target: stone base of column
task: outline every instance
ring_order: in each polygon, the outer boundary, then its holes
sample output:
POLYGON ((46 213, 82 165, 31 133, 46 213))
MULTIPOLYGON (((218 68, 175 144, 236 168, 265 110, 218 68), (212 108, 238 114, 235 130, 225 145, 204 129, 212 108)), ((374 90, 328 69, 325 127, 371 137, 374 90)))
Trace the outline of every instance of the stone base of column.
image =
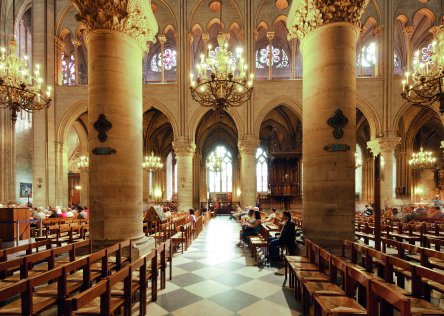
MULTIPOLYGON (((145 236, 140 237, 132 239, 132 258, 137 259, 146 255, 155 247, 155 243, 153 238, 149 238, 145 236)), ((93 240, 92 245, 93 243, 93 250, 94 252, 105 248, 114 245, 122 240, 93 240)), ((122 254, 125 256, 128 254, 122 254)))

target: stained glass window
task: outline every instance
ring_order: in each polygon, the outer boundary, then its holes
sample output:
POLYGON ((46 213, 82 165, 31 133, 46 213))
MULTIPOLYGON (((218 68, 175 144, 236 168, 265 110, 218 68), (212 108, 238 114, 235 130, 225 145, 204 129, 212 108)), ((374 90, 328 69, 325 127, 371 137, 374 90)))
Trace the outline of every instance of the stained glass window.
MULTIPOLYGON (((165 71, 176 71, 177 62, 176 55, 176 50, 168 48, 164 50, 164 65, 165 71)), ((156 53, 152 58, 150 62, 150 65, 151 71, 156 72, 161 72, 161 66, 162 68, 161 59, 161 53, 156 53)))
POLYGON ((75 55, 71 54, 68 56, 64 54, 66 53, 62 53, 62 81, 63 85, 74 85, 75 83, 75 61, 74 56, 75 55))
POLYGON ((400 67, 400 63, 399 58, 395 52, 394 57, 394 66, 396 67, 400 67))
POLYGON ((263 149, 259 147, 257 150, 256 155, 256 162, 257 160, 256 168, 257 190, 257 192, 267 192, 268 190, 268 171, 267 154, 263 149))
POLYGON ((208 183, 208 188, 209 192, 214 192, 221 193, 232 192, 232 171, 233 173, 232 157, 231 153, 223 146, 217 146, 217 148, 209 154, 208 159, 211 160, 222 160, 222 166, 221 170, 211 170, 207 165, 208 183))
MULTIPOLYGON (((271 49, 272 56, 271 60, 273 68, 286 68, 290 66, 289 59, 287 53, 282 49, 272 46, 271 49)), ((256 69, 268 68, 270 63, 269 50, 270 46, 268 44, 266 47, 256 51, 256 69)))
POLYGON ((362 67, 365 68, 374 66, 376 63, 376 44, 373 42, 366 45, 365 44, 362 48, 361 53, 358 57, 357 65, 362 67))

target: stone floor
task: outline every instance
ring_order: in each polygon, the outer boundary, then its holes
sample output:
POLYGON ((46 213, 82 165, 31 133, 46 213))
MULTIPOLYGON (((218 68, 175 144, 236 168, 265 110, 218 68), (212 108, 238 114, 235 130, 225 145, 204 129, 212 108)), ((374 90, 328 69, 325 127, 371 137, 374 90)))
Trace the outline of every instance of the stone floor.
POLYGON ((177 254, 173 259, 173 280, 167 282, 166 289, 160 292, 157 301, 148 304, 147 315, 209 315, 213 316, 224 315, 260 316, 265 315, 270 316, 299 315, 300 306, 293 297, 293 292, 287 287, 282 287, 284 277, 274 273, 282 273, 283 267, 269 267, 261 269, 255 263, 248 250, 235 247, 239 237, 239 224, 224 217, 215 217, 184 254, 177 254))

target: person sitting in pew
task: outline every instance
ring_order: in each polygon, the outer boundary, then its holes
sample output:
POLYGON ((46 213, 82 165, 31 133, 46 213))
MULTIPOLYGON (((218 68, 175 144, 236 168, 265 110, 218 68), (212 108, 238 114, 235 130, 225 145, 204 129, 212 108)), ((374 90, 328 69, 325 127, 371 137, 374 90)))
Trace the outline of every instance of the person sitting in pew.
POLYGON ((249 215, 249 219, 248 220, 243 222, 242 225, 242 231, 240 235, 240 240, 238 244, 236 245, 239 247, 243 247, 247 242, 249 236, 253 236, 258 234, 261 223, 261 216, 259 210, 253 211, 255 210, 250 210, 248 214, 249 215))
POLYGON ((270 213, 264 221, 264 223, 274 223, 274 222, 276 218, 276 208, 271 208, 270 213))
POLYGON ((279 247, 287 247, 289 255, 295 255, 296 249, 296 245, 295 240, 296 236, 295 231, 295 223, 292 221, 290 212, 284 210, 282 220, 282 227, 281 232, 274 237, 269 238, 269 259, 274 260, 279 260, 279 247))

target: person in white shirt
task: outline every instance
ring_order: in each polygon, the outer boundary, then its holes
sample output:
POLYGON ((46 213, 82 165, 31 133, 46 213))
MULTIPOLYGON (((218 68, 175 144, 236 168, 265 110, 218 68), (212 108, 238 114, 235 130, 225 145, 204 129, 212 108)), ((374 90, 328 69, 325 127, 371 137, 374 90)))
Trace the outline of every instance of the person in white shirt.
POLYGON ((69 218, 75 217, 74 216, 74 214, 72 210, 70 209, 69 208, 66 214, 66 217, 69 218))
POLYGON ((274 221, 276 218, 276 208, 272 208, 270 211, 270 213, 267 218, 266 218, 264 222, 267 223, 274 223, 274 221))

